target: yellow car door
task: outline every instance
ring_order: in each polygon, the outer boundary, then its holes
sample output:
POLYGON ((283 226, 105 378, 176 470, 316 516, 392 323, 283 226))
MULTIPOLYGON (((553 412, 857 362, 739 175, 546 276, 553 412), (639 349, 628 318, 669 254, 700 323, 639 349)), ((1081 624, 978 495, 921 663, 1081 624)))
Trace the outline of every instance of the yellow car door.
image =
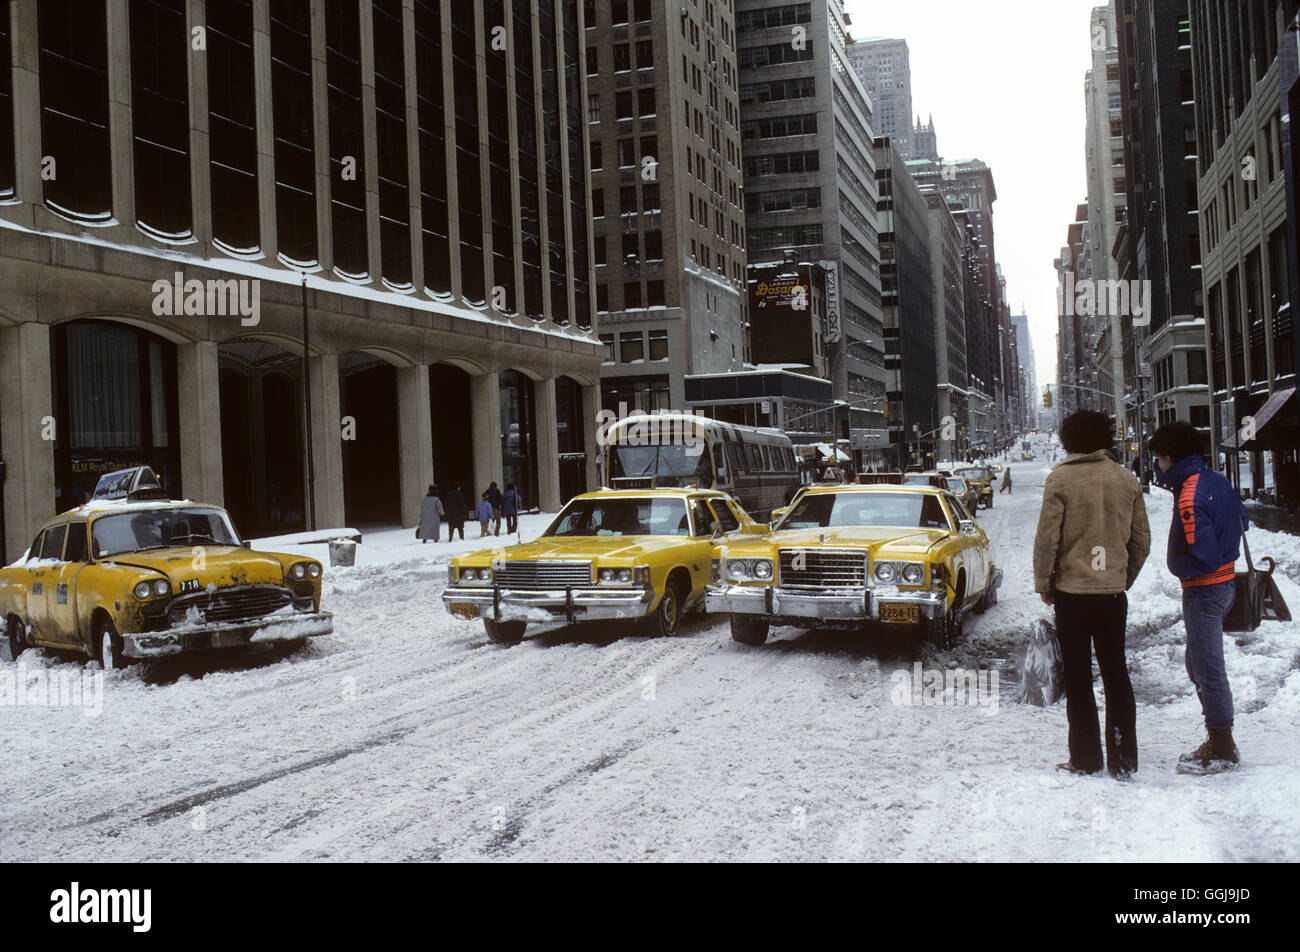
POLYGON ((955 497, 949 496, 945 500, 953 517, 954 523, 959 527, 964 522, 969 522, 975 529, 969 534, 958 533, 960 544, 960 557, 965 568, 968 581, 966 591, 968 595, 982 591, 987 583, 989 568, 987 558, 987 537, 969 512, 955 497))
POLYGON ((79 576, 88 563, 87 527, 85 521, 73 521, 68 524, 62 560, 55 568, 51 586, 47 591, 46 610, 49 620, 61 643, 78 647, 92 643, 96 633, 81 631, 77 614, 77 582, 79 576))
POLYGON ((27 625, 29 641, 49 645, 62 645, 66 643, 55 621, 53 611, 60 574, 63 546, 67 531, 66 522, 45 527, 31 551, 27 565, 28 571, 27 625))

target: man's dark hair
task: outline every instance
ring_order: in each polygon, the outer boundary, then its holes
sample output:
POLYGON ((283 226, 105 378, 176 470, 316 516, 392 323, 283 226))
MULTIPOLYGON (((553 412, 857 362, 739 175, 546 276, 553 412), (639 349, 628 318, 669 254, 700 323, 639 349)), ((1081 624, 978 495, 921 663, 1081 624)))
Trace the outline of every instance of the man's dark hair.
POLYGON ((1177 420, 1160 426, 1151 438, 1150 447, 1153 455, 1168 456, 1174 463, 1193 455, 1202 455, 1203 439, 1198 429, 1187 421, 1177 420))
POLYGON ((1112 451, 1114 432, 1114 424, 1106 414, 1091 410, 1079 410, 1064 419, 1060 426, 1059 433, 1060 440, 1065 452, 1073 454, 1086 454, 1101 450, 1112 451))

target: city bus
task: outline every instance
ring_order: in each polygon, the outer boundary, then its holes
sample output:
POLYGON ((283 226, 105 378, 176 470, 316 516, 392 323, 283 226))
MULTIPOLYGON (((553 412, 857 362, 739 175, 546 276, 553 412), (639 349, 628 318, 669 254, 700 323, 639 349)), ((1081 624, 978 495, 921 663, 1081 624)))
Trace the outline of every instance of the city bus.
POLYGON ((733 496, 746 511, 765 522, 772 509, 785 505, 799 486, 798 464, 791 440, 780 430, 727 423, 691 414, 660 412, 634 415, 603 424, 597 438, 603 449, 601 476, 604 487, 630 489, 669 486, 687 486, 724 491, 733 496))

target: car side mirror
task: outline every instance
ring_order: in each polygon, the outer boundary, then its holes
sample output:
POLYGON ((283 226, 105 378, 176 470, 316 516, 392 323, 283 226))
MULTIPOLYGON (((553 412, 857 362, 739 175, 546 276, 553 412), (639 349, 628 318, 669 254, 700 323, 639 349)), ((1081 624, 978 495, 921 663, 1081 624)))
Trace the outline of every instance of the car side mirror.
POLYGON ((715 539, 719 538, 724 532, 724 527, 720 521, 715 520, 710 523, 710 528, 712 536, 715 539))
POLYGON ((958 522, 959 532, 964 535, 970 535, 975 533, 975 528, 976 528, 974 520, 963 519, 958 522))

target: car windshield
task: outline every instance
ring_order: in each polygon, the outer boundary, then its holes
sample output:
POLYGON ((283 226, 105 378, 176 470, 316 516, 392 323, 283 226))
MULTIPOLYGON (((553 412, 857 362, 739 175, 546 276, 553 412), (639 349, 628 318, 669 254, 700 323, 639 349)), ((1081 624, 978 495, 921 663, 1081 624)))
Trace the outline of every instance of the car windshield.
POLYGON ((844 492, 811 494, 799 502, 778 526, 778 530, 852 526, 918 528, 949 528, 939 497, 931 493, 844 492))
POLYGON ((611 455, 612 478, 667 477, 673 478, 694 477, 701 479, 703 485, 711 485, 712 475, 709 456, 704 440, 700 439, 690 443, 654 446, 611 445, 608 449, 611 455))
POLYGON ((128 512, 101 516, 93 522, 92 534, 94 558, 103 558, 122 553, 175 546, 212 545, 240 545, 239 541, 225 513, 219 509, 195 507, 191 508, 173 508, 128 512))
POLYGON ((979 468, 965 469, 959 470, 954 474, 965 478, 983 479, 988 478, 986 470, 979 468))
POLYGON ((931 480, 930 476, 926 474, 914 473, 916 474, 908 474, 905 478, 904 482, 908 485, 929 485, 931 480))
POLYGON ((688 536, 690 531, 685 500, 678 498, 624 498, 576 499, 569 503, 543 535, 554 537, 593 537, 675 535, 688 536))
POLYGON ((947 480, 948 489, 959 495, 964 492, 966 487, 964 479, 958 478, 951 478, 947 480))

